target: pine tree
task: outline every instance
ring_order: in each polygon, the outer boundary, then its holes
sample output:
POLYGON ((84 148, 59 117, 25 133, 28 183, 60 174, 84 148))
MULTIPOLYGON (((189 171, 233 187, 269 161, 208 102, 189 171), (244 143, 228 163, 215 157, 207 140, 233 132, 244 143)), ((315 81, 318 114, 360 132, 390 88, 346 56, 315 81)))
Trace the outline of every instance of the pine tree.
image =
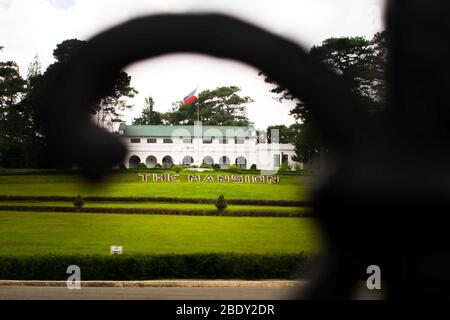
POLYGON ((222 196, 221 194, 217 200, 216 199, 215 205, 217 209, 220 213, 224 213, 223 212, 227 207, 227 203, 225 199, 223 193, 222 196))

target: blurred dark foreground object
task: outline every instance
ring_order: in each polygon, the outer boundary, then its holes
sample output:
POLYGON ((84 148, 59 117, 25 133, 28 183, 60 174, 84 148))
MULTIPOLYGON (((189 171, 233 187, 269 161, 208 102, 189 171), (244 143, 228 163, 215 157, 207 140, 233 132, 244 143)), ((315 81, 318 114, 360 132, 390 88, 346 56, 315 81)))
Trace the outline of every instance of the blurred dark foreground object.
POLYGON ((132 62, 169 53, 192 52, 233 59, 253 65, 289 89, 291 93, 314 106, 314 112, 328 146, 327 171, 315 193, 314 200, 315 210, 325 229, 330 243, 326 262, 314 285, 306 294, 307 299, 347 299, 359 278, 369 277, 365 273, 368 266, 377 264, 381 269, 381 275, 387 286, 387 298, 398 299, 450 298, 449 277, 450 255, 446 216, 450 201, 450 126, 446 124, 450 119, 450 48, 449 27, 450 5, 447 1, 393 0, 388 3, 388 30, 390 37, 389 101, 385 113, 376 118, 364 113, 362 108, 337 75, 311 60, 301 48, 291 42, 235 19, 219 15, 159 15, 134 20, 102 33, 89 41, 87 46, 76 55, 55 79, 43 115, 52 152, 82 168, 90 178, 99 178, 110 168, 123 160, 126 150, 116 137, 97 127, 87 119, 87 107, 102 97, 112 85, 113 76, 132 62), (197 34, 194 38, 185 35, 197 34))

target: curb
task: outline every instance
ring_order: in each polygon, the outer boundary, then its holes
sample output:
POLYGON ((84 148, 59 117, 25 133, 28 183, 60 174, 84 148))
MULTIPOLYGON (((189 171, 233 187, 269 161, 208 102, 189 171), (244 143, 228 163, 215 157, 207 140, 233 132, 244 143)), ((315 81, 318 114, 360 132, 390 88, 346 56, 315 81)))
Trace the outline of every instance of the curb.
MULTIPOLYGON (((149 288, 154 287, 165 288, 172 287, 183 288, 209 287, 214 288, 227 287, 236 288, 240 287, 245 288, 286 288, 301 287, 307 284, 309 281, 274 280, 266 281, 251 281, 229 280, 214 280, 210 281, 206 280, 151 280, 149 281, 81 281, 81 287, 102 287, 125 288, 149 288)), ((37 287, 66 287, 66 281, 27 281, 5 280, 0 280, 0 286, 14 286, 37 287)))

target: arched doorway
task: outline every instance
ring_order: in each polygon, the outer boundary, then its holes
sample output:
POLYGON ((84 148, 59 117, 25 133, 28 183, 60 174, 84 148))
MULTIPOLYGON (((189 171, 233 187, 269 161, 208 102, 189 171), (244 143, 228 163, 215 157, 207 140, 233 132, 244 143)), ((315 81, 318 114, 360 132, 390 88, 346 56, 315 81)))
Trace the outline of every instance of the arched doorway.
POLYGON ((229 167, 231 162, 229 158, 225 156, 224 156, 222 157, 221 157, 219 161, 219 166, 220 164, 221 169, 225 169, 229 167))
POLYGON ((148 168, 155 168, 156 164, 157 164, 157 160, 156 157, 152 156, 148 156, 146 160, 146 164, 148 168))
POLYGON ((204 164, 211 165, 211 167, 214 163, 214 161, 212 157, 208 156, 207 156, 204 158, 202 163, 204 164))
POLYGON ((138 156, 134 155, 130 157, 129 162, 129 167, 130 169, 137 168, 138 166, 141 162, 140 158, 138 156))
POLYGON ((165 156, 162 161, 162 165, 163 167, 168 169, 172 167, 173 163, 173 158, 170 156, 165 156))
POLYGON ((193 157, 189 156, 185 156, 182 161, 183 166, 189 167, 190 166, 194 163, 194 161, 193 157))
POLYGON ((246 158, 241 156, 236 159, 236 163, 235 163, 238 168, 243 169, 247 169, 247 162, 246 158))

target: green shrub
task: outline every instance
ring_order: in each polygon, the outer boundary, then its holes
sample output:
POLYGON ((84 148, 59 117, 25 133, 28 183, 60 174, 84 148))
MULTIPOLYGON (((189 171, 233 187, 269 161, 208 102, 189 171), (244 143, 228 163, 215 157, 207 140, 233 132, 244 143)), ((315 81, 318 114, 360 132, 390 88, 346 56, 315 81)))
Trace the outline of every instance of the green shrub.
POLYGON ((145 163, 139 163, 139 166, 138 164, 137 169, 147 169, 147 167, 145 163))
POLYGON ((82 195, 78 195, 74 200, 73 204, 74 206, 77 210, 81 210, 84 206, 84 201, 82 197, 80 196, 82 195))
POLYGON ((250 168, 250 170, 257 170, 257 165, 256 164, 252 164, 250 168))
POLYGON ((220 213, 224 213, 223 212, 227 207, 228 206, 223 194, 222 195, 221 194, 217 200, 216 199, 215 206, 220 213))
POLYGON ((291 279, 308 277, 310 273, 311 257, 303 252, 295 254, 254 254, 220 253, 165 254, 158 254, 90 255, 68 255, 0 256, 0 279, 5 280, 67 280, 66 270, 68 265, 77 265, 82 269, 82 280, 119 280, 130 281, 160 279, 246 279, 250 280, 259 279, 291 279))
POLYGON ((178 173, 185 169, 183 165, 176 165, 172 166, 171 170, 176 171, 174 172, 178 173))
POLYGON ((204 163, 200 166, 200 168, 209 169, 213 169, 212 165, 204 163))
POLYGON ((292 168, 289 164, 285 162, 286 163, 281 164, 280 169, 279 167, 279 171, 291 171, 292 169, 292 168))
POLYGON ((163 169, 163 166, 161 164, 157 163, 154 168, 157 169, 163 169))
POLYGON ((239 169, 236 165, 232 165, 228 167, 227 170, 228 172, 233 173, 240 173, 242 172, 240 168, 239 169))
POLYGON ((213 163, 212 168, 217 171, 220 170, 221 170, 221 168, 219 164, 214 164, 213 163))

